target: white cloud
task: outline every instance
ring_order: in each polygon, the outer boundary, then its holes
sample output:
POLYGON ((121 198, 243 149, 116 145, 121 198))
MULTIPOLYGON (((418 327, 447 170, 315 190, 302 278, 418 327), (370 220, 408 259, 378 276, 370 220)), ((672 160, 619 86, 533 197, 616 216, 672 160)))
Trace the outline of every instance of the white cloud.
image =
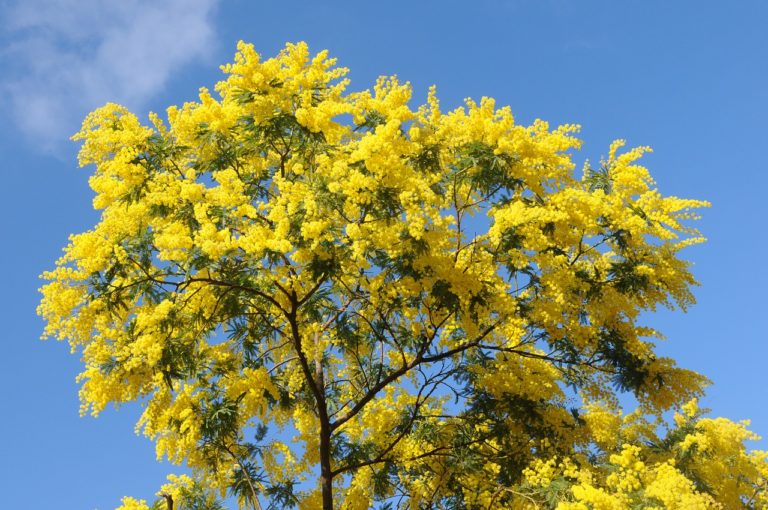
POLYGON ((82 119, 87 112, 109 101, 124 104, 132 108, 140 108, 164 87, 170 77, 185 65, 208 56, 215 42, 212 16, 217 0, 26 0, 2 11, 5 46, 0 55, 0 63, 4 68, 0 82, 12 120, 19 129, 44 149, 53 150, 77 130, 82 119))

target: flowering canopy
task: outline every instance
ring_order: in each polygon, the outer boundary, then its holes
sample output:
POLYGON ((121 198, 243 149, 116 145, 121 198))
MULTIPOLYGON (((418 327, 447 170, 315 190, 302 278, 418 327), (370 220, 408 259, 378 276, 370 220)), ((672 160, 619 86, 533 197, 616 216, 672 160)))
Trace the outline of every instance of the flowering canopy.
MULTIPOLYGON (((91 230, 74 236, 54 271, 47 272, 40 312, 47 321, 45 335, 68 340, 83 356, 81 412, 97 415, 108 405, 140 400, 146 405, 137 428, 156 442, 158 456, 190 467, 192 476, 171 477, 155 507, 218 508, 227 492, 243 507, 364 508, 706 508, 744 504, 765 509, 765 456, 747 452, 743 441, 752 437, 742 424, 702 418, 694 404, 707 380, 653 353, 657 332, 639 323, 642 311, 692 304, 693 277, 678 251, 703 239, 686 223, 705 202, 661 195, 639 160, 647 147, 624 151, 616 141, 599 167, 575 172, 576 126, 517 125, 510 111, 487 98, 444 113, 432 88, 425 105, 411 109, 411 87, 392 78, 380 79, 371 91, 347 93, 346 71, 324 52, 311 57, 305 44, 288 45, 277 57, 263 61, 250 45, 241 43, 234 63, 223 67, 227 78, 216 86, 217 98, 202 88, 199 101, 167 109, 167 122, 152 114, 149 127, 120 105, 109 104, 89 114, 75 139, 83 141, 79 164, 96 166, 90 182, 102 220, 91 230), (637 412, 623 417, 615 395, 630 390, 641 404, 637 412), (655 417, 689 402, 664 437, 655 417)), ((125 497, 122 508, 147 508, 145 502, 125 497)))

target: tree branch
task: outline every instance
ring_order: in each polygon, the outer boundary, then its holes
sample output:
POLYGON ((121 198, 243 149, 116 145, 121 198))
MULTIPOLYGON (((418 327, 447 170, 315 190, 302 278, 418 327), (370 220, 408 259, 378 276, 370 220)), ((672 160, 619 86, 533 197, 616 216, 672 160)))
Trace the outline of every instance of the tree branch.
POLYGON ((467 350, 478 346, 483 339, 495 329, 498 324, 498 322, 486 328, 477 338, 470 342, 446 351, 430 356, 425 356, 426 349, 430 341, 425 341, 420 348, 415 358, 410 362, 406 363, 375 384, 352 408, 349 412, 337 420, 331 423, 331 429, 335 430, 359 413, 376 395, 380 391, 415 367, 421 364, 439 361, 464 352, 467 350))

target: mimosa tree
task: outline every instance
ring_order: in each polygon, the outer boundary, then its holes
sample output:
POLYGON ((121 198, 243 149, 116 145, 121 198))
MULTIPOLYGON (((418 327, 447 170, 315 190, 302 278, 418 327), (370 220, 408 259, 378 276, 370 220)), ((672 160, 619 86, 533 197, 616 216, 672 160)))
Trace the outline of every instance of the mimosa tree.
MULTIPOLYGON (((679 251, 703 240, 689 222, 704 202, 661 195, 639 160, 647 148, 624 149, 615 141, 599 166, 576 169, 577 126, 517 125, 510 110, 486 98, 445 113, 432 89, 424 106, 411 108, 411 87, 392 78, 380 79, 371 91, 348 93, 345 72, 324 51, 312 58, 305 44, 289 45, 275 58, 262 61, 251 45, 241 43, 234 64, 223 66, 228 78, 216 85, 217 98, 203 88, 199 101, 168 109, 166 121, 151 113, 149 126, 121 106, 109 104, 88 115, 76 139, 83 141, 79 164, 96 166, 90 182, 102 218, 92 230, 73 236, 55 270, 47 273, 40 312, 47 322, 45 335, 67 340, 83 357, 81 413, 97 415, 108 405, 142 400, 146 406, 137 427, 156 443, 158 455, 188 467, 190 475, 174 476, 159 493, 155 508, 221 508, 226 494, 242 508, 362 509, 373 508, 712 508, 765 507, 765 456, 744 449, 750 434, 742 424, 702 418, 695 402, 707 380, 654 353, 657 332, 643 323, 657 306, 687 308, 695 281, 679 251), (620 392, 632 392, 641 407, 625 417, 616 403, 620 392), (666 434, 659 426, 661 413, 673 409, 679 413, 666 434)), ((145 502, 125 497, 122 508, 147 508, 145 502)))

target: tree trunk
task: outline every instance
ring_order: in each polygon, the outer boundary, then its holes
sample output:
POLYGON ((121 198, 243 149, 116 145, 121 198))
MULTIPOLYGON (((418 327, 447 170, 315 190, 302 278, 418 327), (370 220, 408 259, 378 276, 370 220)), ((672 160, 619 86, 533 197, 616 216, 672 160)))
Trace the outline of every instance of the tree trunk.
POLYGON ((324 376, 322 364, 322 359, 315 360, 315 379, 319 392, 323 397, 318 404, 320 427, 320 450, 321 482, 323 510, 333 510, 333 492, 331 462, 331 431, 325 398, 325 391, 324 376))
MULTIPOLYGON (((314 374, 309 362, 301 346, 301 339, 296 314, 299 304, 294 293, 291 312, 287 316, 291 327, 294 346, 306 380, 316 400, 318 416, 320 424, 320 443, 319 447, 321 474, 322 510, 333 510, 333 474, 331 466, 331 436, 332 432, 325 394, 324 372, 322 364, 322 355, 314 362, 314 374)), ((315 345, 320 341, 319 333, 315 333, 315 345)))
POLYGON ((333 510, 332 475, 330 457, 330 428, 327 422, 321 419, 320 444, 321 481, 323 510, 333 510))

